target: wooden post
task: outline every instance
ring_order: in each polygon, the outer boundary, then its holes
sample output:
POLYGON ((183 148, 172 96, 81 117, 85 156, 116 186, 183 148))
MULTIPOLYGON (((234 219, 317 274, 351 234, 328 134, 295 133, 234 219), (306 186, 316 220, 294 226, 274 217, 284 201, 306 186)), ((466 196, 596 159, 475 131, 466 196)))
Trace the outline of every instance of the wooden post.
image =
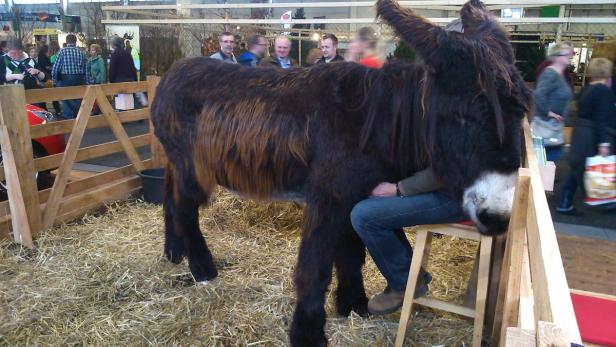
POLYGON ((151 148, 152 164, 154 168, 164 167, 167 160, 164 149, 156 136, 154 132, 154 128, 153 124, 151 120, 151 115, 152 105, 156 95, 156 89, 160 81, 160 76, 147 76, 148 88, 148 102, 150 113, 149 121, 149 125, 151 140, 151 148))
POLYGON ((495 315, 495 319, 492 331, 492 345, 498 346, 500 341, 504 341, 507 327, 517 326, 520 292, 520 284, 522 276, 523 254, 526 232, 526 217, 528 205, 530 178, 530 170, 525 168, 520 168, 519 171, 514 196, 513 206, 507 233, 508 237, 506 245, 505 258, 503 265, 495 315))
POLYGON ((7 189, 13 233, 14 242, 21 244, 29 248, 33 248, 31 232, 20 183, 13 155, 13 150, 9 138, 8 130, 5 125, 0 125, 0 138, 7 189))
POLYGON ((95 86, 88 86, 81 104, 72 133, 69 138, 58 173, 56 178, 46 205, 43 217, 43 225, 45 229, 51 228, 53 226, 68 179, 84 133, 95 101, 95 86))
POLYGON ((32 141, 30 135, 30 128, 26 111, 26 107, 25 96, 23 86, 19 85, 13 85, 9 86, 0 86, 0 123, 6 126, 8 139, 6 139, 11 145, 11 151, 20 186, 30 231, 34 235, 41 231, 41 216, 39 203, 38 190, 34 174, 35 171, 33 159, 32 141))

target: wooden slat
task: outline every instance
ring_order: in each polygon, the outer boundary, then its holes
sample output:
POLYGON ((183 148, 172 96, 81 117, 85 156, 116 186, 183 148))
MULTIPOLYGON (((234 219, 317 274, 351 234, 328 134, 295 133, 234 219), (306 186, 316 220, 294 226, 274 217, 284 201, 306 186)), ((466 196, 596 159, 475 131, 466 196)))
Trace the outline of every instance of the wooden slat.
POLYGON ((19 85, 12 85, 8 86, 0 86, 0 122, 8 128, 9 140, 12 146, 14 162, 19 177, 22 194, 30 226, 30 230, 33 237, 42 229, 41 216, 39 212, 38 190, 34 174, 33 155, 29 124, 26 112, 23 86, 19 85))
POLYGON ((72 211, 81 209, 84 206, 106 202, 118 199, 126 195, 126 192, 141 188, 141 178, 137 176, 132 176, 130 177, 121 179, 116 181, 112 186, 106 185, 77 194, 63 200, 57 215, 65 214, 72 211))
MULTIPOLYGON (((81 180, 68 183, 65 192, 65 201, 74 195, 83 194, 92 189, 96 189, 101 186, 129 178, 133 178, 137 177, 134 173, 134 168, 132 164, 120 168, 95 175, 81 180)), ((11 214, 0 217, 0 239, 9 237, 9 226, 11 222, 11 214)), ((47 189, 39 192, 39 198, 42 204, 40 208, 44 210, 44 204, 48 199, 51 189, 47 189)), ((143 162, 146 168, 152 168, 152 161, 149 159, 143 162)), ((0 202, 0 210, 4 208, 8 208, 8 201, 0 202)), ((90 210, 87 207, 78 209, 84 214, 90 210)), ((60 221, 67 221, 60 216, 53 222, 56 224, 60 221)), ((78 217, 78 214, 71 213, 72 218, 78 217)))
POLYGON ((493 238, 488 236, 481 236, 480 249, 479 264, 477 286, 477 293, 474 314, 473 347, 481 347, 485 313, 486 308, 490 271, 492 243, 493 238))
MULTIPOLYGON (((35 125, 31 127, 31 135, 33 139, 57 134, 70 133, 73 129, 75 120, 63 120, 61 121, 56 121, 44 124, 35 125)), ((126 111, 118 113, 121 122, 123 123, 141 120, 149 118, 149 108, 126 111)), ((109 125, 103 115, 99 116, 91 116, 88 122, 87 129, 106 127, 109 125)))
MULTIPOLYGON (((85 94, 87 86, 77 86, 73 87, 61 87, 37 89, 33 89, 26 91, 26 100, 28 104, 36 103, 75 99, 82 99, 85 94)), ((147 91, 148 86, 146 81, 142 81, 140 82, 130 82, 106 84, 97 85, 102 88, 105 95, 124 94, 129 94, 147 91)))
POLYGON ((84 99, 83 99, 76 119, 75 126, 71 134, 56 178, 47 204, 43 216, 43 226, 45 230, 52 227, 57 214, 62 197, 78 150, 95 100, 96 90, 94 86, 88 86, 84 99))
POLYGON ((402 347, 403 345, 409 320, 411 316, 413 304, 415 303, 414 296, 415 290, 424 256, 426 256, 426 245, 431 243, 432 234, 424 230, 420 230, 416 232, 415 247, 415 252, 413 252, 405 294, 401 313, 400 320, 395 342, 395 347, 402 347))
MULTIPOLYGON (((117 141, 101 144, 82 148, 78 150, 75 160, 75 162, 83 161, 92 159, 123 151, 121 144, 117 141)), ((60 153, 40 158, 34 159, 35 171, 43 171, 59 167, 62 161, 63 153, 60 153)), ((150 137, 148 133, 130 138, 131 143, 137 148, 148 145, 150 142, 150 137)), ((2 171, 0 171, 0 180, 4 180, 4 175, 2 171)))
POLYGON ((99 106, 110 126, 114 134, 122 146, 127 156, 138 171, 144 170, 140 157, 133 146, 126 132, 109 102, 100 87, 96 85, 95 89, 96 97, 99 106))
MULTIPOLYGON (((75 162, 83 161, 92 159, 123 151, 123 149, 119 141, 115 141, 87 147, 79 149, 76 157, 75 162)), ((42 171, 59 167, 60 162, 61 164, 62 153, 41 158, 35 159, 35 167, 37 171, 42 171)), ((149 134, 145 134, 129 138, 132 145, 136 147, 141 147, 149 144, 149 134)))
POLYGON ((531 190, 528 214, 529 215, 527 227, 531 274, 533 285, 535 320, 553 322, 564 329, 570 334, 569 339, 572 343, 582 344, 576 319, 560 254, 552 221, 540 178, 533 173, 531 180, 531 190))
POLYGON ((518 316, 518 326, 523 329, 535 330, 534 305, 534 301, 532 285, 530 274, 530 264, 528 246, 526 238, 525 237, 525 242, 523 254, 522 273, 520 287, 520 294, 518 316))
POLYGON ((426 228, 434 233, 438 233, 440 234, 458 238, 478 241, 481 239, 481 235, 475 227, 458 224, 438 224, 432 225, 421 226, 421 228, 426 228))
MULTIPOLYGON (((151 153, 154 167, 164 167, 167 160, 164 149, 162 145, 159 141, 154 132, 154 127, 150 118, 149 127, 150 131, 151 141, 151 153)), ((160 81, 160 76, 147 76, 148 88, 148 98, 149 106, 151 106, 156 96, 156 89, 160 81)))
POLYGON ((499 294, 498 302, 503 297, 502 305, 497 305, 497 317, 500 313, 499 310, 502 306, 502 320, 497 323, 501 324, 500 331, 494 330, 499 328, 495 322, 493 329, 493 334, 499 333, 499 338, 493 337, 493 344, 497 346, 499 341, 503 341, 505 337, 507 327, 517 327, 518 323, 520 288, 523 260, 524 245, 526 237, 526 229, 529 189, 531 171, 526 168, 519 168, 515 191, 511 216, 507 233, 508 235, 506 254, 508 258, 506 267, 501 275, 501 284, 504 288, 499 294))
POLYGON ((422 297, 414 300, 415 304, 417 304, 435 309, 436 309, 453 313, 474 319, 475 315, 474 310, 470 308, 464 306, 427 298, 422 297))
POLYGON ((9 136, 7 127, 4 125, 0 125, 0 140, 3 160, 6 165, 5 171, 6 173, 6 180, 8 199, 10 206, 10 212, 12 216, 12 221, 13 239, 15 243, 21 244, 28 248, 33 248, 32 235, 29 223, 17 169, 13 155, 13 151, 9 136))

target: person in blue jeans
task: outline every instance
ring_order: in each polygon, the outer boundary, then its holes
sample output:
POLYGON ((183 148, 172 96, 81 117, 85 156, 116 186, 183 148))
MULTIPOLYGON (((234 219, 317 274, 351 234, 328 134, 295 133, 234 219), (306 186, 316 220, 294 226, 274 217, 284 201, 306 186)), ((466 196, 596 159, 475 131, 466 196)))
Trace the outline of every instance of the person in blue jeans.
MULTIPOLYGON (((368 309, 371 314, 380 315, 394 312, 402 306, 412 257, 412 248, 401 228, 417 225, 451 223, 468 219, 460 205, 446 193, 440 190, 443 186, 434 176, 431 169, 426 169, 397 183, 382 182, 373 189, 371 197, 356 204, 351 213, 351 222, 356 232, 363 241, 379 270, 387 281, 387 286, 383 292, 369 299, 368 309)), ((420 297, 427 293, 431 278, 430 274, 422 269, 418 282, 415 297, 420 297)))
MULTIPOLYGON (((66 36, 67 46, 59 51, 55 62, 52 68, 52 77, 54 84, 60 87, 79 86, 86 84, 86 66, 87 58, 84 52, 76 46, 77 38, 73 33, 66 36)), ((77 116, 81 103, 81 99, 74 99, 72 100, 62 100, 62 107, 63 117, 66 119, 71 119, 77 116)))

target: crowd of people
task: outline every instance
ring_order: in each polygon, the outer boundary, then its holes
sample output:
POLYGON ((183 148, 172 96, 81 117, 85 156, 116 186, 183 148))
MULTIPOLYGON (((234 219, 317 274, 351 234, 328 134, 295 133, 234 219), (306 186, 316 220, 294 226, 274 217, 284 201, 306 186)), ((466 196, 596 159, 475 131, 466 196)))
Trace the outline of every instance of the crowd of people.
POLYGON ((545 146, 547 160, 556 162, 561 159, 566 142, 564 126, 569 123, 573 127, 568 154, 569 173, 558 195, 558 204, 556 211, 563 214, 579 215, 580 213, 573 205, 574 196, 579 187, 584 195, 584 175, 587 158, 597 155, 606 157, 613 153, 613 149, 616 144, 616 88, 612 85, 613 63, 608 59, 599 57, 591 59, 586 67, 586 76, 591 80, 575 95, 568 69, 575 53, 571 42, 558 42, 548 49, 548 59, 537 68, 537 84, 535 90, 535 104, 531 126, 533 134, 542 138, 545 146), (571 123, 568 119, 573 99, 577 101, 577 116, 571 123))
MULTIPOLYGON (((209 57, 233 64, 238 64, 251 67, 264 66, 276 67, 285 69, 299 66, 297 61, 290 56, 291 50, 291 40, 288 36, 280 35, 275 38, 273 47, 275 51, 267 57, 268 47, 268 41, 264 36, 256 34, 247 39, 247 50, 236 58, 234 54, 236 43, 234 33, 224 32, 219 35, 219 51, 209 57)), ((305 65, 323 64, 341 61, 353 61, 372 68, 380 68, 384 62, 375 51, 378 41, 375 31, 369 27, 362 27, 350 42, 346 57, 341 56, 338 52, 338 38, 333 34, 326 34, 322 36, 320 44, 320 57, 309 58, 305 65)))
MULTIPOLYGON (((119 37, 114 38, 111 43, 112 52, 107 63, 102 56, 102 47, 97 44, 90 44, 88 52, 89 57, 77 44, 77 37, 70 33, 66 38, 65 46, 60 48, 57 41, 51 41, 49 45, 43 42, 25 47, 20 40, 14 39, 2 43, 2 54, 0 58, 0 84, 22 84, 25 89, 31 89, 49 87, 63 87, 112 82, 126 82, 139 80, 135 59, 135 50, 131 48, 129 42, 119 37)), ((63 100, 61 108, 58 102, 53 103, 55 113, 66 119, 76 118, 80 105, 81 100, 63 100)), ((147 102, 142 97, 137 99, 142 103, 147 102)), ((36 106, 47 108, 45 104, 41 103, 36 106)))

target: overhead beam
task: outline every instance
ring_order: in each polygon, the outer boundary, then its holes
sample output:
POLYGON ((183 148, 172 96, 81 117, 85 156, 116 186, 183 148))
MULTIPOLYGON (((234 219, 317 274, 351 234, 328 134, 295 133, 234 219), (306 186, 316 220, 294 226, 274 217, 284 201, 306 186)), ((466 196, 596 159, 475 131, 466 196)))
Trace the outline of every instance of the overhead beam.
MULTIPOLYGON (((101 6, 104 11, 112 11, 124 9, 141 10, 165 10, 188 9, 242 9, 265 8, 324 8, 347 7, 375 7, 375 1, 357 1, 355 2, 316 2, 274 3, 238 3, 216 4, 185 4, 163 5, 141 5, 119 6, 101 6)), ((586 5, 590 4, 594 5, 603 4, 613 5, 615 0, 487 0, 483 2, 486 6, 495 5, 506 5, 510 7, 521 7, 535 5, 586 5)), ((420 0, 416 1, 400 1, 399 3, 404 6, 417 8, 424 6, 462 6, 467 0, 420 0)))
MULTIPOLYGON (((358 18, 302 19, 283 20, 277 19, 252 19, 248 18, 240 19, 236 18, 230 19, 224 19, 220 18, 212 19, 192 18, 194 19, 135 19, 113 20, 102 20, 102 24, 267 24, 271 25, 280 24, 381 24, 376 22, 374 18, 358 18)), ((499 21, 504 24, 552 24, 571 23, 594 24, 616 24, 616 17, 586 17, 552 18, 526 17, 524 18, 499 18, 499 21)), ((457 18, 456 16, 451 18, 428 18, 428 20, 434 23, 448 23, 457 18)))

